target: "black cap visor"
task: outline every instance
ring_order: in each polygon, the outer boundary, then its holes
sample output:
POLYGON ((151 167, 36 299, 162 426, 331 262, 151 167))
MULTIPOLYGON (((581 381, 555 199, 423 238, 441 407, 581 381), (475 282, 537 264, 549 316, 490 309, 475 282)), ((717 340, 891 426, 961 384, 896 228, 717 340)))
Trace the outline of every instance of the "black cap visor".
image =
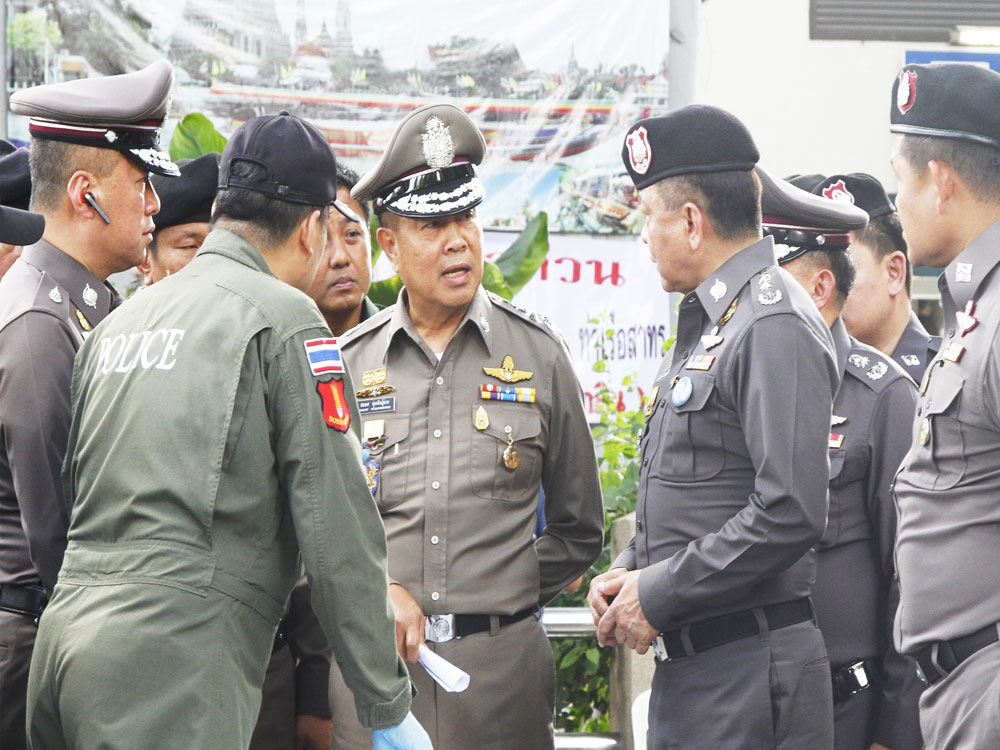
POLYGON ((0 205, 0 242, 7 244, 21 246, 31 245, 39 240, 43 236, 45 225, 45 220, 43 216, 31 212, 0 205))

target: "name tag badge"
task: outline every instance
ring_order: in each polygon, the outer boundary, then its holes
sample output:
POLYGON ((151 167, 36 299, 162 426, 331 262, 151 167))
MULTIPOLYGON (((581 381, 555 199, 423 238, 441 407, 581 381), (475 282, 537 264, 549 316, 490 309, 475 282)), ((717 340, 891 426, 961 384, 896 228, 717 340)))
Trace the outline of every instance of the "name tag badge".
POLYGON ((395 397, 381 397, 379 398, 358 399, 359 414, 364 415, 379 413, 395 412, 395 397))

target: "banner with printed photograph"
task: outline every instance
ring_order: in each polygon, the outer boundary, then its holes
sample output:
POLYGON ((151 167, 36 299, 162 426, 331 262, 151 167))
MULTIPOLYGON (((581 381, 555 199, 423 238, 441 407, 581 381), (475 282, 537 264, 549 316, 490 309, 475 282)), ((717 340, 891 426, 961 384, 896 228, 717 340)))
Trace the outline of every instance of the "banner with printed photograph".
MULTIPOLYGON (((9 84, 11 88, 131 71, 163 56, 175 64, 177 84, 165 140, 180 117, 191 112, 204 113, 225 136, 251 116, 287 109, 316 123, 344 161, 360 173, 375 163, 396 123, 412 109, 433 101, 450 101, 466 110, 481 129, 490 148, 481 172, 490 198, 481 210, 485 226, 518 228, 540 211, 547 211, 554 232, 633 233, 639 220, 634 192, 620 161, 621 139, 628 125, 637 118, 667 111, 668 2, 584 0, 509 0, 503 3, 470 3, 466 0, 402 3, 392 0, 200 0, 8 0, 9 84)), ((27 124, 12 116, 9 130, 15 141, 27 141, 27 124)))

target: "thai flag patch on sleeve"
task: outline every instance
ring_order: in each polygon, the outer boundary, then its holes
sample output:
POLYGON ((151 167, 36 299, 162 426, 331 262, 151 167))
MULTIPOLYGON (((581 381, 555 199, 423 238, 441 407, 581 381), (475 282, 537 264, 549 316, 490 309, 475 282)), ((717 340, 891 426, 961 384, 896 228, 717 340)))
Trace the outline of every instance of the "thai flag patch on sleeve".
POLYGON ((334 373, 344 373, 344 366, 337 339, 333 338, 326 338, 322 339, 312 339, 304 342, 305 351, 311 372, 315 377, 334 373))

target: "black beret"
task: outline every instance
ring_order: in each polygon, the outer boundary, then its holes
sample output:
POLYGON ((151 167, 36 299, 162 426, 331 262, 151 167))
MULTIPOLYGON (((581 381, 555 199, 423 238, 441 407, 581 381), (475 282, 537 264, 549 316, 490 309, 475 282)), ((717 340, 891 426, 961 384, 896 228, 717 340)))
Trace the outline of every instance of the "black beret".
POLYGON ((665 115, 643 119, 632 125, 626 134, 622 150, 623 162, 636 188, 642 189, 668 177, 686 174, 753 169, 759 158, 759 153, 751 135, 743 123, 733 115, 721 109, 705 105, 688 105, 665 115))
POLYGON ((209 222, 211 217, 211 208, 216 196, 217 189, 220 154, 213 152, 194 159, 181 160, 176 163, 180 169, 180 177, 167 177, 153 174, 150 179, 161 201, 161 210, 153 217, 157 231, 173 226, 190 223, 209 222))
POLYGON ((6 141, 0 140, 0 204, 24 210, 29 208, 31 185, 29 166, 29 153, 27 148, 18 148, 6 141))
POLYGON ((903 68, 894 82, 890 112, 891 132, 905 134, 931 136, 963 140, 1000 148, 1000 74, 982 67, 961 63, 947 63, 928 65, 909 65, 903 68))
POLYGON ((865 211, 871 219, 895 212, 895 207, 889 198, 881 183, 874 177, 865 173, 851 173, 826 176, 818 174, 803 175, 786 178, 793 185, 816 195, 835 200, 842 200, 852 204, 865 211))
POLYGON ((792 183, 809 184, 814 182, 815 175, 793 178, 792 182, 776 179, 758 167, 756 171, 762 183, 762 209, 764 234, 774 237, 777 261, 783 264, 812 250, 845 250, 850 242, 849 231, 864 229, 868 222, 868 216, 863 210, 843 200, 828 200, 792 183))

